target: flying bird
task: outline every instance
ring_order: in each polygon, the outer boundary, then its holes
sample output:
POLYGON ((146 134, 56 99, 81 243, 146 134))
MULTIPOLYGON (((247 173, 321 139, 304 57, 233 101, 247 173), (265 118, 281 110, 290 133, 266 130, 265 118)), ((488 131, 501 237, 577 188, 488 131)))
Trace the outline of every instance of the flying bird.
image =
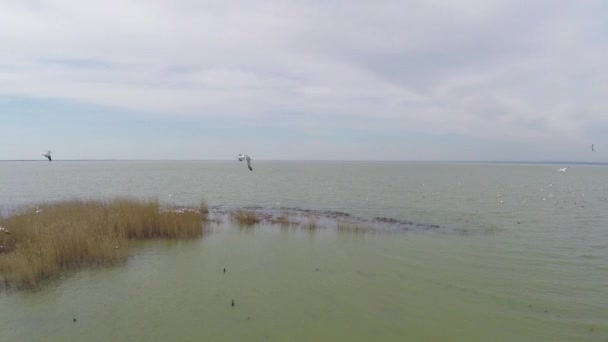
POLYGON ((565 173, 566 171, 569 167, 564 167, 566 168, 561 168, 554 171, 558 172, 562 172, 565 173))
POLYGON ((52 161, 52 159, 51 155, 52 151, 48 151, 47 153, 41 155, 45 157, 50 161, 52 161))
POLYGON ((239 161, 243 161, 245 159, 247 163, 247 165, 250 171, 253 171, 251 164, 251 159, 254 159, 247 155, 239 154, 238 159, 239 161))

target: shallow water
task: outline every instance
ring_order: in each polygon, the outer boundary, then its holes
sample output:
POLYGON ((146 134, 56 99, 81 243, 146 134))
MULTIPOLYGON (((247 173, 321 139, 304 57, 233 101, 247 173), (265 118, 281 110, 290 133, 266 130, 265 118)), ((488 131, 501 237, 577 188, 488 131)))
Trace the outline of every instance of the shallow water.
POLYGON ((200 340, 456 340, 579 340, 604 341, 608 338, 608 166, 572 166, 565 174, 552 171, 559 166, 547 165, 404 163, 282 162, 255 161, 253 173, 237 162, 0 162, 0 206, 5 213, 23 205, 75 197, 100 198, 121 195, 158 198, 169 205, 196 205, 202 197, 218 210, 250 206, 341 211, 363 219, 386 217, 446 227, 437 231, 343 233, 327 227, 311 230, 263 225, 242 229, 226 221, 214 226, 212 233, 196 241, 141 243, 127 263, 116 267, 78 271, 50 283, 38 292, 0 293, 0 340, 200 340))

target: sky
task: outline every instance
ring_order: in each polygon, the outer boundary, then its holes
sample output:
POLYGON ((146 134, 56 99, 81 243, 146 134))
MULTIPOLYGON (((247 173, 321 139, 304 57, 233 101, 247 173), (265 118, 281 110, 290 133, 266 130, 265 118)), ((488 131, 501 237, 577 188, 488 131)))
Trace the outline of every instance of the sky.
POLYGON ((0 160, 45 158, 40 154, 51 149, 56 159, 162 159, 229 160, 244 152, 262 160, 448 160, 577 161, 608 162, 608 2, 601 0, 570 1, 550 0, 400 0, 359 1, 325 0, 296 1, 100 0, 0 0, 0 160))

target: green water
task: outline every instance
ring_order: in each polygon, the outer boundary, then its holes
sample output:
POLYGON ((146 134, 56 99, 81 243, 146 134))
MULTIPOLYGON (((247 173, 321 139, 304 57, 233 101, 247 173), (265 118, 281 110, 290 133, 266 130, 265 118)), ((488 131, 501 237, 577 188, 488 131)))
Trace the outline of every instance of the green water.
POLYGON ((450 229, 434 232, 409 232, 397 234, 339 233, 332 229, 304 230, 265 226, 243 229, 226 222, 214 227, 212 233, 195 241, 145 243, 137 247, 127 263, 115 267, 77 271, 50 283, 38 292, 0 293, 0 341, 214 340, 239 341, 332 340, 359 341, 448 340, 471 341, 606 341, 608 337, 608 205, 607 201, 608 167, 572 167, 565 175, 552 172, 556 167, 545 165, 474 165, 379 163, 258 163, 257 173, 243 173, 242 165, 227 163, 136 162, 132 163, 57 163, 49 172, 47 164, 0 163, 0 202, 6 208, 36 201, 74 196, 101 197, 125 193, 145 197, 153 196, 179 204, 195 203, 202 194, 212 205, 276 207, 280 206, 339 210, 363 217, 386 216, 444 225, 450 229), (51 189, 35 191, 26 179, 44 171, 56 178, 51 189))

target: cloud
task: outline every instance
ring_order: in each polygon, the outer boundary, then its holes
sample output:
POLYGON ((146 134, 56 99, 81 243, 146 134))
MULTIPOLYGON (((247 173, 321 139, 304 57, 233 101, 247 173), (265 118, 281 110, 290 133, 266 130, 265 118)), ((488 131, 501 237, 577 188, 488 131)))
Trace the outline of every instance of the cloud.
POLYGON ((104 0, 79 1, 57 0, 28 1, 4 0, 0 14, 0 96, 63 99, 161 115, 192 117, 222 116, 255 121, 279 117, 312 126, 330 122, 338 126, 400 129, 404 132, 471 135, 479 138, 555 142, 564 137, 580 142, 589 139, 590 130, 597 125, 608 125, 608 66, 608 27, 604 14, 608 9, 604 1, 592 0, 583 2, 468 0, 455 2, 437 1, 284 1, 132 1, 104 0))

